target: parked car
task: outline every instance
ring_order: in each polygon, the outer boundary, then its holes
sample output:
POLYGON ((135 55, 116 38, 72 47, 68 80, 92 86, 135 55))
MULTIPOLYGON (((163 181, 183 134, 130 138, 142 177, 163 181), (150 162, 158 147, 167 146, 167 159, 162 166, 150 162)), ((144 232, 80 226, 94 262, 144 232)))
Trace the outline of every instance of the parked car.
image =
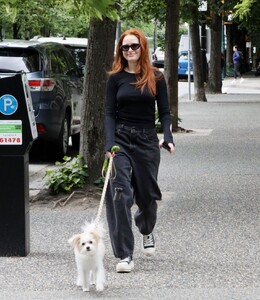
MULTIPOLYGON (((184 78, 188 78, 188 51, 181 51, 178 56, 178 77, 179 79, 184 78)), ((190 75, 192 79, 193 77, 193 68, 192 59, 192 55, 190 52, 190 75)))
POLYGON ((87 47, 88 43, 88 39, 86 38, 66 37, 48 37, 36 36, 30 40, 33 40, 31 41, 48 42, 54 42, 59 43, 65 46, 70 51, 76 62, 79 68, 83 73, 85 72, 86 56, 87 47))
POLYGON ((160 68, 164 68, 164 58, 165 54, 160 47, 157 47, 155 51, 153 52, 152 57, 152 63, 154 67, 160 68))
MULTIPOLYGON (((188 51, 181 51, 178 55, 178 77, 179 79, 188 78, 188 51)), ((159 46, 155 51, 152 56, 152 62, 153 66, 160 68, 164 68, 164 50, 163 52, 159 46)), ((193 72, 192 57, 192 53, 190 56, 190 75, 192 79, 193 77, 193 72)))
POLYGON ((39 150, 46 149, 43 145, 46 145, 52 159, 61 159, 67 152, 69 138, 71 135, 74 148, 79 146, 74 144, 79 141, 77 139, 73 140, 74 135, 79 135, 80 129, 80 114, 82 105, 83 75, 79 70, 70 52, 62 44, 51 42, 41 43, 37 41, 8 40, 0 42, 0 77, 7 76, 21 72, 25 72, 27 76, 31 94, 36 121, 37 125, 38 137, 32 148, 40 145, 39 150))

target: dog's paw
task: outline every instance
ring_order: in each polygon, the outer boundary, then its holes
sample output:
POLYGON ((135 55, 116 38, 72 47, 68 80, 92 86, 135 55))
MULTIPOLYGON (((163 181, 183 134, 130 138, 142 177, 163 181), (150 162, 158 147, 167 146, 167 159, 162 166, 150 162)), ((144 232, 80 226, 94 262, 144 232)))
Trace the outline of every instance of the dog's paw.
POLYGON ((96 285, 96 291, 103 291, 104 289, 104 285, 100 283, 96 285))
POLYGON ((89 292, 90 291, 89 287, 84 287, 82 288, 83 292, 89 292))
POLYGON ((76 285, 80 287, 83 285, 83 281, 79 278, 77 278, 76 285))

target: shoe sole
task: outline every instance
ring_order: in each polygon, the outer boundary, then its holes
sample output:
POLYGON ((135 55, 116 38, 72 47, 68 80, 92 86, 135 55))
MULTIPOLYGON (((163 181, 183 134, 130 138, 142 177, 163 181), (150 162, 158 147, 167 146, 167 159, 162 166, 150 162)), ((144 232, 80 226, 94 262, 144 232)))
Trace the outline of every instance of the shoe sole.
POLYGON ((152 248, 148 248, 144 249, 143 247, 142 252, 142 253, 148 257, 150 257, 154 256, 155 252, 155 248, 153 246, 152 248))
POLYGON ((127 265, 123 264, 125 265, 119 263, 116 267, 117 274, 118 273, 130 273, 134 268, 134 262, 132 261, 127 265))

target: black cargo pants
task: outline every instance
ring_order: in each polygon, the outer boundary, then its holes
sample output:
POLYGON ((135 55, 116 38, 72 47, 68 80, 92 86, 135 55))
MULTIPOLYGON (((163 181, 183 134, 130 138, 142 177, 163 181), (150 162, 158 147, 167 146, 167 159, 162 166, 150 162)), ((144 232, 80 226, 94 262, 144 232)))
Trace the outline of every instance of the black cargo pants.
POLYGON ((116 176, 109 183, 106 195, 106 207, 109 232, 112 246, 115 257, 123 259, 128 256, 133 256, 134 246, 134 238, 132 230, 132 221, 131 208, 135 202, 138 208, 134 215, 135 223, 141 234, 150 234, 155 226, 157 215, 157 205, 156 200, 161 200, 161 193, 157 183, 158 170, 160 161, 160 153, 158 137, 155 129, 139 129, 122 125, 118 125, 116 129, 115 143, 120 146, 120 151, 115 154, 114 161, 116 172, 116 176))
POLYGON ((234 64, 234 77, 236 80, 237 77, 241 78, 241 66, 240 62, 238 62, 234 64))

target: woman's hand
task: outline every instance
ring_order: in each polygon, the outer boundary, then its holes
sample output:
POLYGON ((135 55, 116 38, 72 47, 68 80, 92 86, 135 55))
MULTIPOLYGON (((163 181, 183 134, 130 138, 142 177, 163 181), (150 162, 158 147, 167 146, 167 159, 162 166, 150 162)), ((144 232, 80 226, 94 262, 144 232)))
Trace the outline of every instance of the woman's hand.
POLYGON ((114 157, 116 152, 120 150, 120 147, 116 145, 112 147, 111 150, 112 151, 107 151, 105 154, 106 158, 108 158, 108 160, 111 156, 114 157))
MULTIPOLYGON (((175 148, 173 144, 174 143, 169 143, 167 144, 169 148, 170 149, 167 149, 171 155, 173 153, 175 148)), ((164 147, 163 146, 164 140, 162 140, 164 139, 160 140, 159 145, 160 148, 164 147)))
POLYGON ((105 157, 109 159, 112 155, 113 158, 115 156, 115 152, 111 152, 107 151, 105 154, 105 157))

